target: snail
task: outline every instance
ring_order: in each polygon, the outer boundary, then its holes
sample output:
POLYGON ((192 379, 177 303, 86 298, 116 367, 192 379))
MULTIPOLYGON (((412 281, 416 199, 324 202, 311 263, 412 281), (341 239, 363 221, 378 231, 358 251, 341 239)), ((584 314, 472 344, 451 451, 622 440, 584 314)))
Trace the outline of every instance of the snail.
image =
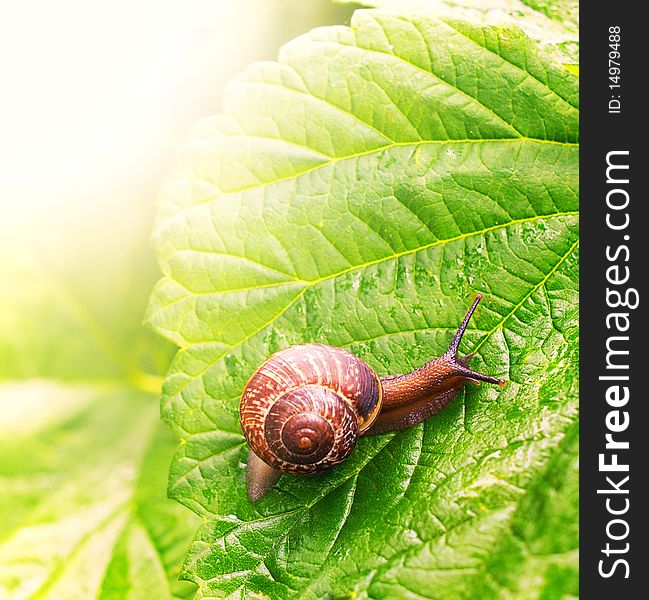
POLYGON ((445 408, 469 380, 477 384, 482 381, 503 386, 505 381, 471 370, 467 364, 474 354, 458 357, 458 348, 469 321, 482 297, 478 294, 465 316, 447 351, 442 355, 407 374, 380 376, 365 362, 344 349, 316 343, 291 346, 272 355, 254 373, 244 388, 240 404, 240 421, 244 435, 250 447, 247 469, 247 489, 250 500, 255 502, 269 491, 282 473, 297 474, 315 474, 331 468, 345 460, 355 446, 357 437, 410 428, 445 408))

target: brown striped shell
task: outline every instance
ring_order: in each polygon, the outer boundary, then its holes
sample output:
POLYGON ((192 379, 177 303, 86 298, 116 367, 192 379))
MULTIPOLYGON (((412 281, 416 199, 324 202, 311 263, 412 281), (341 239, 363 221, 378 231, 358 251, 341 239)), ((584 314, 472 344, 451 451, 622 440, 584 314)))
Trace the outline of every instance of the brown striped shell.
POLYGON ((286 473, 301 474, 316 473, 330 468, 343 461, 354 448, 358 435, 372 424, 380 410, 382 391, 380 378, 365 362, 345 350, 321 344, 305 344, 290 347, 273 355, 258 368, 245 387, 240 404, 240 419, 243 432, 254 453, 271 466, 286 473))

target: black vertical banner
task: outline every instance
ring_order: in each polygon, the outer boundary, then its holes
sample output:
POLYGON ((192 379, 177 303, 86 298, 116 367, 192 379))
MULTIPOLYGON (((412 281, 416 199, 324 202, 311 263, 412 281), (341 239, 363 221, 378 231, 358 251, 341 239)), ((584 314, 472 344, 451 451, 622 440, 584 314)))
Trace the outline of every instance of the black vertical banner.
POLYGON ((580 402, 581 443, 580 452, 580 598, 646 598, 647 556, 649 496, 649 405, 647 387, 647 356, 646 282, 649 270, 649 233, 645 219, 647 199, 643 180, 648 174, 645 90, 648 69, 645 63, 649 38, 641 11, 642 3, 623 2, 603 3, 582 1, 581 5, 580 82, 580 233, 581 237, 580 296, 581 383, 580 402))

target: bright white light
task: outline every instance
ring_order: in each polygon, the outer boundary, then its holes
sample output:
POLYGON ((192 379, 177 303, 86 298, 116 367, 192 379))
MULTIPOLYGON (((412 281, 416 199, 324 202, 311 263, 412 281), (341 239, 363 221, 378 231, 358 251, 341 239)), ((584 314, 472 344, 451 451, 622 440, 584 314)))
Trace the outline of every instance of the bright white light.
POLYGON ((215 101, 209 113, 219 112, 218 93, 225 78, 231 77, 230 64, 239 64, 253 50, 273 3, 260 0, 188 0, 178 1, 126 0, 100 1, 94 0, 26 1, 3 4, 0 15, 0 208, 2 219, 19 214, 41 215, 64 206, 101 202, 129 188, 127 181, 159 178, 169 164, 179 139, 205 107, 202 95, 215 101))

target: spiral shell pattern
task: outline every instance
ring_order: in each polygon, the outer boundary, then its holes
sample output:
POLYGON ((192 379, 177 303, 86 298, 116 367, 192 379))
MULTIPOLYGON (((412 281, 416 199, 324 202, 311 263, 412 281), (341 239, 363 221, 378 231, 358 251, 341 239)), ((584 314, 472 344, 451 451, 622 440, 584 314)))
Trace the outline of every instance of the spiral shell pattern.
POLYGON ((270 465, 284 472, 305 474, 323 471, 343 461, 354 448, 359 433, 371 425, 380 410, 381 398, 381 386, 379 377, 364 361, 342 349, 320 344, 305 344, 291 347, 275 354, 259 367, 246 386, 241 399, 240 418, 244 434, 254 453, 270 465))

